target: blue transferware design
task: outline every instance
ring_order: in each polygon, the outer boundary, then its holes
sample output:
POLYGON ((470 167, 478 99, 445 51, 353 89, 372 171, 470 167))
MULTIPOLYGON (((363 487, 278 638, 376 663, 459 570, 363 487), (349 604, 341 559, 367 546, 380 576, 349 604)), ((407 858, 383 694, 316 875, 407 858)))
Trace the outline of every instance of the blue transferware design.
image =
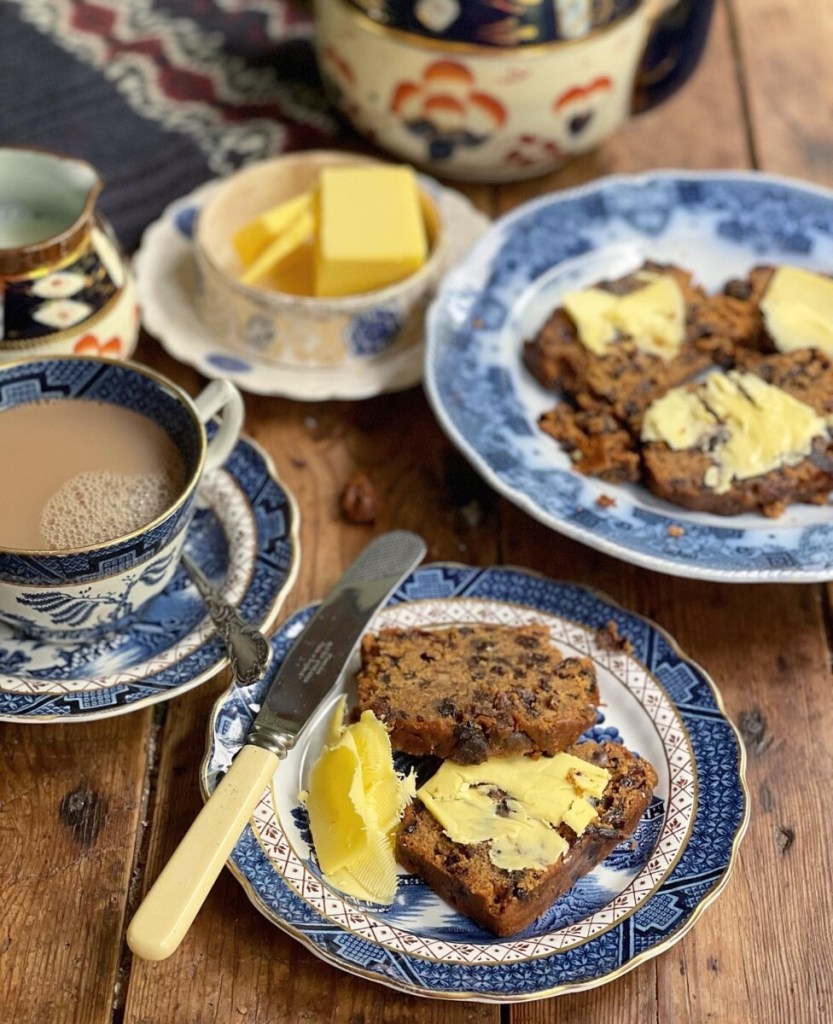
POLYGON ((806 582, 833 578, 833 513, 828 506, 796 505, 774 520, 753 513, 729 518, 690 511, 655 498, 636 485, 612 485, 577 473, 557 444, 539 430, 536 419, 556 401, 522 366, 521 345, 540 328, 564 291, 633 270, 646 259, 685 264, 709 290, 761 263, 786 263, 827 270, 833 263, 833 192, 773 176, 744 172, 693 173, 672 171, 603 179, 582 188, 541 197, 497 222, 461 265, 448 274, 427 318, 426 391, 444 430, 490 485, 544 524, 609 554, 655 570, 683 576, 731 582, 785 581, 806 582), (601 507, 596 501, 603 495, 615 498, 615 506, 601 507))
POLYGON ((381 308, 358 314, 349 324, 348 335, 350 350, 354 356, 373 356, 385 350, 398 333, 402 325, 402 318, 397 310, 381 308))
MULTIPOLYGON (((172 551, 137 568, 137 572, 126 579, 126 588, 123 592, 94 594, 85 592, 35 591, 17 596, 17 603, 24 607, 36 609, 41 619, 49 619, 49 640, 54 641, 62 638, 62 630, 66 631, 65 639, 77 639, 77 629, 84 626, 93 617, 98 623, 92 635, 87 635, 87 639, 110 632, 121 622, 127 622, 134 606, 131 596, 136 588, 147 587, 160 583, 177 555, 177 551, 172 551)), ((5 620, 13 623, 18 622, 22 630, 26 633, 27 621, 25 617, 6 613, 5 620)))
POLYGON ((192 239, 200 209, 197 206, 189 205, 183 207, 177 211, 174 220, 175 225, 182 235, 190 241, 192 239))
MULTIPOLYGON (((204 602, 180 566, 164 590, 125 629, 89 643, 51 643, 23 638, 8 626, 0 625, 0 720, 40 722, 85 720, 118 714, 170 698, 207 680, 226 663, 225 646, 211 628, 190 648, 181 646, 207 621, 204 602)), ((228 473, 242 509, 232 512, 219 501, 198 507, 189 526, 185 549, 212 580, 222 587, 232 560, 239 561, 239 555, 230 546, 240 525, 232 516, 243 515, 250 523, 255 539, 252 561, 240 563, 248 579, 237 607, 247 621, 264 628, 274 620, 284 595, 293 580, 298 565, 297 514, 293 499, 276 477, 268 458, 252 441, 241 439, 222 469, 206 476, 206 492, 215 473, 228 473)))
POLYGON ((237 357, 228 356, 224 354, 216 353, 208 355, 207 359, 213 367, 221 371, 239 373, 249 372, 253 368, 251 364, 237 357))
MULTIPOLYGON (((555 952, 535 945, 546 936, 601 910, 650 861, 667 814, 664 803, 656 794, 630 844, 621 844, 601 867, 586 877, 518 937, 515 958, 474 963, 451 951, 445 957, 405 952, 327 916, 300 895, 267 854, 248 825, 229 862, 259 910, 324 959, 348 971, 407 992, 438 997, 501 1001, 532 999, 610 980, 678 940, 725 885, 749 816, 744 775, 744 756, 738 735, 724 715, 717 691, 702 669, 687 659, 661 629, 592 591, 509 568, 482 569, 444 564, 419 567, 398 589, 389 604, 452 598, 495 600, 514 606, 520 604, 592 631, 604 629, 611 620, 634 647, 634 656, 664 689, 691 740, 697 801, 692 824, 678 860, 667 870, 656 890, 628 916, 584 941, 555 952)), ((402 875, 394 904, 389 909, 354 901, 357 912, 421 939, 441 940, 469 951, 497 949, 510 940, 497 940, 437 899, 418 878, 402 875)), ((279 665, 315 609, 309 607, 292 616, 272 639, 274 655, 267 677, 247 689, 231 688, 215 706, 201 779, 204 792, 211 793, 237 751, 279 665)), ((275 776, 279 825, 283 826, 281 807, 292 821, 285 829, 290 846, 296 829, 304 865, 317 877, 312 854, 302 853, 309 842, 305 811, 298 805, 294 768, 288 760, 275 776)), ((633 706, 608 702, 608 718, 593 728, 632 735, 640 710, 612 720, 613 708, 633 706)), ((315 753, 304 746, 307 730, 300 736, 298 754, 308 766, 315 753)), ((399 756, 396 763, 402 769, 407 758, 399 756)), ((669 766, 657 765, 661 778, 669 766)))
MULTIPOLYGON (((0 412, 19 405, 52 398, 75 398, 112 403, 154 419, 171 438, 183 457, 187 481, 191 480, 198 469, 203 444, 201 427, 176 395, 165 388, 156 380, 127 365, 73 357, 65 359, 38 360, 5 367, 0 372, 0 412)), ((0 552, 0 580, 23 585, 54 585, 63 581, 78 584, 146 563, 172 541, 191 514, 194 493, 192 488, 186 497, 152 528, 125 540, 66 555, 30 555, 0 552)))

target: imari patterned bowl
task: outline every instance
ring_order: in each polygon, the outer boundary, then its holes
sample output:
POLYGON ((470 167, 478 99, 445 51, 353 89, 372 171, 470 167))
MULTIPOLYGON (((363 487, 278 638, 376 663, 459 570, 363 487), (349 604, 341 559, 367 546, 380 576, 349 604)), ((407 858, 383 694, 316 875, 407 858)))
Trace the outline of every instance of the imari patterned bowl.
POLYGON ((434 202, 439 186, 429 179, 420 179, 425 218, 431 247, 427 262, 415 273, 383 289, 337 298, 307 297, 244 284, 238 278, 243 269, 232 243, 234 232, 269 209, 311 188, 323 167, 375 162, 359 155, 325 151, 313 151, 261 161, 234 174, 214 192, 200 212, 194 237, 198 273, 196 302, 202 318, 216 339, 233 351, 293 368, 343 367, 351 370, 382 354, 388 355, 415 345, 422 339, 425 311, 446 264, 442 219, 434 202))
POLYGON ((631 115, 661 103, 686 81, 698 63, 704 47, 714 0, 406 0, 318 0, 316 7, 316 47, 322 77, 333 102, 376 144, 443 177, 492 182, 529 177, 551 171, 577 155, 591 150, 627 123, 631 115))
MULTIPOLYGON (((590 590, 508 567, 483 569, 437 563, 419 568, 405 581, 371 627, 427 628, 488 622, 509 625, 544 623, 565 656, 589 657, 595 665, 602 700, 599 720, 585 738, 619 741, 652 762, 659 783, 631 843, 625 842, 523 932, 500 940, 479 928, 436 896, 422 881, 401 871, 395 900, 390 907, 354 900, 330 887, 322 877, 299 792, 306 788, 309 769, 320 752, 338 691, 323 705, 275 773, 229 862, 257 909, 323 959, 347 971, 415 995, 496 1002, 527 1000, 590 988, 613 979, 658 954, 682 937, 727 883, 749 817, 744 750, 713 683, 659 627, 590 590), (633 647, 626 651, 599 638, 611 621, 633 647)), ((267 677, 250 687, 229 689, 216 703, 209 729, 209 749, 200 774, 203 791, 210 794, 240 748, 274 672, 315 609, 307 608, 290 617, 273 639, 274 657, 267 677)), ((344 674, 341 690, 354 702, 357 657, 344 674)), ((403 756, 399 768, 419 764, 403 756)))
POLYGON ((235 445, 245 416, 240 393, 227 381, 214 381, 194 400, 166 379, 138 365, 94 357, 69 356, 60 358, 23 360, 0 368, 0 414, 12 408, 40 402, 79 399, 108 403, 139 413, 162 427, 183 459, 186 480, 176 499, 161 515, 129 535, 75 550, 19 550, 0 547, 0 618, 29 636, 55 641, 92 639, 121 628, 166 587, 176 570, 203 473, 222 464, 235 445), (222 409, 224 418, 208 442, 206 423, 222 409))

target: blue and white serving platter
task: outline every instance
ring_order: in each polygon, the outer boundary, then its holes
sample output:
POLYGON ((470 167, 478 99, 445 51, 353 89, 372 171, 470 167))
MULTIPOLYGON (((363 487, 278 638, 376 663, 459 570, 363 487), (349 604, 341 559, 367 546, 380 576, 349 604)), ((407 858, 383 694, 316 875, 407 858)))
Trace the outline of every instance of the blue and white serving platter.
MULTIPOLYGON (((48 643, 26 639, 0 623, 0 720, 20 722, 84 721, 122 714, 176 696, 207 680, 227 663, 224 645, 207 615, 202 599, 181 566, 164 591, 126 628, 99 640, 82 644, 48 643)), ((293 497, 279 481, 270 459, 254 442, 242 438, 223 467, 208 474, 202 483, 197 508, 186 540, 186 550, 248 621, 265 629, 273 623, 298 570, 298 514, 293 497)))
POLYGON ((537 420, 556 400, 522 365, 522 345, 542 326, 564 292, 627 273, 649 259, 682 265, 710 290, 762 263, 792 264, 830 272, 833 267, 833 192, 785 179, 755 173, 672 171, 601 179, 588 186, 543 197, 521 207, 497 223, 458 267, 449 273, 429 313, 425 381, 430 401, 446 433, 491 486, 549 527, 621 559, 665 573, 728 582, 809 582, 833 578, 833 506, 795 505, 776 520, 752 513, 729 518, 690 511, 658 499, 638 485, 614 485, 577 473, 558 444, 539 430, 537 420))
MULTIPOLYGON (((300 400, 361 399, 418 385, 423 373, 424 347, 422 339, 406 347, 396 347, 356 366, 308 367, 276 362, 254 350, 233 353, 212 336, 198 312, 195 298, 197 272, 191 236, 200 210, 221 182, 214 180, 204 184, 169 205, 144 234, 133 264, 144 325, 176 360, 192 366, 209 378, 225 377, 244 390, 257 394, 278 395, 300 400)), ((447 266, 455 265, 486 231, 491 222, 464 195, 424 175, 420 181, 430 191, 440 211, 447 239, 447 266)))
MULTIPOLYGON (((296 747, 280 765, 231 856, 229 865, 260 912, 325 960, 349 972, 416 995, 497 1002, 534 999, 603 984, 661 952, 680 938, 726 885, 749 817, 744 750, 713 683, 660 628, 592 591, 512 568, 481 569, 440 564, 418 568, 402 585, 372 625, 413 627, 488 622, 511 624, 546 622, 564 656, 590 656, 596 667, 604 711, 589 737, 617 739, 653 762, 660 780, 631 845, 625 842, 524 932, 507 939, 494 938, 442 901, 418 879, 400 872, 398 893, 391 908, 349 899, 322 882, 299 793, 323 744, 325 727, 342 689, 353 699, 357 657, 301 735, 296 747), (597 635, 612 621, 633 646, 633 653, 606 648, 597 635)), ((250 688, 228 690, 216 703, 209 730, 209 748, 201 770, 203 794, 211 793, 239 749, 275 670, 315 609, 307 607, 287 620, 272 640, 275 654, 268 676, 250 688)))

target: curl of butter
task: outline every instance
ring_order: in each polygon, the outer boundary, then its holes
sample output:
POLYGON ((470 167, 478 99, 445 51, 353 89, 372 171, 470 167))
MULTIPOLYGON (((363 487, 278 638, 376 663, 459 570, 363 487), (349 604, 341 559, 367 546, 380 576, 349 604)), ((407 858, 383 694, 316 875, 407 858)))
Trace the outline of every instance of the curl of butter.
POLYGON ((325 748, 311 769, 308 791, 300 795, 307 808, 315 850, 325 882, 350 896, 382 904, 392 904, 398 885, 394 850, 394 834, 404 809, 414 797, 415 781, 413 773, 403 778, 394 771, 391 746, 387 731, 371 711, 365 711, 358 722, 346 727, 342 724, 346 700, 341 698, 330 721, 325 748))

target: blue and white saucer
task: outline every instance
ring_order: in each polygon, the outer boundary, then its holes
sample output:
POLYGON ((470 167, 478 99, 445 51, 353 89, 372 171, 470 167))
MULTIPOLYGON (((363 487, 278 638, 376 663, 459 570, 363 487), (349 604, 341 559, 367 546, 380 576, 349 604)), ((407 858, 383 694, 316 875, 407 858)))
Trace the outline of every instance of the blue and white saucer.
POLYGON ((521 362, 522 343, 534 335, 560 301, 562 293, 629 272, 648 259, 674 263, 693 271, 698 281, 710 290, 762 263, 793 264, 829 272, 833 262, 833 192, 781 178, 746 172, 668 172, 601 179, 585 187, 546 196, 523 206, 497 222, 463 262, 448 275, 429 313, 425 379, 428 397, 446 433, 490 485, 547 526, 616 557, 665 573, 728 582, 806 582, 833 579, 833 506, 794 505, 776 520, 755 514, 726 517, 690 511, 659 499, 638 485, 614 485, 577 473, 560 447, 536 426, 539 415, 554 404, 555 396, 537 383, 521 362))
MULTIPOLYGON (((227 663, 224 645, 206 614, 204 602, 181 566, 164 591, 125 629, 94 642, 53 644, 26 639, 0 623, 0 720, 38 722, 90 720, 124 713, 180 694, 208 679, 227 663)), ((298 514, 294 500, 278 479, 269 457, 252 441, 242 438, 223 467, 204 477, 185 549, 250 623, 265 629, 274 622, 284 597, 293 582, 298 566, 298 514)))
MULTIPOLYGON (((419 568, 401 586, 373 626, 434 626, 482 622, 547 624, 564 656, 591 657, 596 667, 604 712, 588 737, 616 739, 651 760, 660 780, 631 845, 625 842, 524 932, 506 939, 495 938, 452 909, 416 878, 400 872, 398 893, 391 908, 347 898, 323 882, 298 794, 322 745, 338 692, 325 701, 273 776, 228 863, 259 911, 326 961, 352 973, 419 996, 498 1002, 533 999, 602 985, 677 942, 726 885, 748 817, 744 750, 713 683, 659 627, 589 590, 511 568, 481 569, 441 564, 419 568), (598 633, 612 621, 633 646, 632 654, 600 644, 598 633)), ((274 657, 267 677, 250 688, 228 690, 215 705, 201 779, 204 794, 211 792, 239 749, 275 670, 315 609, 307 608, 290 617, 273 639, 274 657)), ((354 658, 341 683, 351 699, 358 658, 354 658)))

